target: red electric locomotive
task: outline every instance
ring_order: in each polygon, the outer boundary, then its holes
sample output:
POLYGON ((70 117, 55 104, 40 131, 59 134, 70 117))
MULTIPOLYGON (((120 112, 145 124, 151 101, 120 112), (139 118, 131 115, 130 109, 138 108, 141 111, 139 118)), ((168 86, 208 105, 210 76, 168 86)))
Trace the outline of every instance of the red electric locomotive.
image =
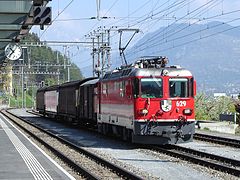
POLYGON ((96 108, 98 128, 99 132, 106 134, 111 133, 122 136, 125 139, 132 139, 133 142, 147 144, 172 144, 192 141, 195 130, 194 99, 196 88, 195 82, 191 72, 177 66, 165 67, 168 61, 166 57, 143 57, 131 65, 122 68, 105 74, 105 75, 99 82, 96 91, 98 95, 98 100, 95 101, 97 108, 96 108))
POLYGON ((196 89, 195 81, 190 71, 184 69, 177 66, 166 67, 167 61, 167 57, 143 57, 134 63, 112 71, 107 73, 101 79, 92 78, 66 83, 59 86, 54 86, 37 90, 37 110, 42 114, 64 120, 72 121, 89 127, 97 127, 99 132, 105 134, 114 134, 124 139, 128 139, 135 143, 150 144, 172 144, 192 141, 195 128, 194 103, 194 97, 196 89))

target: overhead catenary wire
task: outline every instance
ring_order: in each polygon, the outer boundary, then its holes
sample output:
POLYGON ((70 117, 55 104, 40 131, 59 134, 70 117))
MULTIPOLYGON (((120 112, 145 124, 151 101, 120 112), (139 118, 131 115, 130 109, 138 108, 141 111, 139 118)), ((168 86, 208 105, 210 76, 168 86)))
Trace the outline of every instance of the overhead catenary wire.
MULTIPOLYGON (((144 1, 143 3, 139 3, 128 11, 126 16, 111 16, 107 17, 106 15, 108 15, 120 1, 119 0, 115 0, 110 4, 109 2, 108 7, 109 7, 103 17, 109 18, 105 21, 101 21, 96 23, 90 29, 89 33, 95 28, 101 24, 101 27, 106 26, 106 27, 111 25, 120 27, 139 28, 146 34, 146 32, 151 32, 159 26, 163 27, 163 25, 165 22, 166 25, 162 32, 154 36, 144 40, 138 43, 134 48, 134 54, 142 50, 150 49, 157 46, 161 45, 161 50, 176 48, 178 44, 173 45, 171 48, 169 46, 170 42, 178 41, 183 39, 182 45, 184 42, 184 38, 190 37, 199 33, 199 37, 204 31, 208 31, 207 27, 200 30, 196 31, 186 34, 180 34, 185 30, 190 29, 194 25, 199 23, 203 24, 214 19, 222 19, 228 15, 233 15, 239 13, 240 10, 236 10, 227 12, 224 12, 223 0, 209 0, 204 2, 197 6, 191 6, 198 0, 177 0, 173 1, 169 0, 164 1, 152 0, 144 1), (213 14, 210 10, 220 4, 221 2, 220 14, 213 14), (187 12, 183 16, 180 12, 185 8, 187 12), (184 26, 180 26, 180 24, 187 24, 184 26), (146 8, 147 6, 151 6, 151 8, 146 8), (141 15, 141 11, 145 12, 141 15), (180 13, 182 16, 178 16, 180 13), (209 17, 208 14, 212 14, 209 17), (146 43, 149 46, 145 46, 146 43), (146 9, 148 10, 146 13, 146 9), (175 29, 177 26, 177 30, 175 29), (163 24, 160 23, 164 22, 163 24)), ((91 17, 89 18, 81 18, 63 19, 55 18, 54 21, 74 21, 95 20, 91 17)), ((234 18, 230 18, 229 21, 223 21, 226 23, 236 22, 234 18)), ((117 35, 117 31, 111 32, 111 38, 113 38, 117 35)), ((135 38, 135 42, 143 37, 139 35, 135 38)), ((111 45, 118 45, 113 40, 111 45)), ((133 52, 127 52, 127 56, 131 55, 133 52)), ((215 27, 211 26, 208 29, 212 29, 215 27)), ((46 29, 41 35, 41 36, 45 33, 46 29)), ((217 27, 221 27, 220 23, 217 27)), ((132 1, 128 1, 129 4, 132 1)), ((62 11, 58 13, 60 14, 62 11)))
MULTIPOLYGON (((209 10, 211 6, 214 7, 214 3, 218 2, 220 1, 216 1, 212 0, 213 1, 208 1, 207 3, 201 6, 207 6, 205 5, 208 4, 209 4, 209 6, 205 8, 207 9, 204 10, 209 10)), ((176 22, 181 20, 185 20, 188 18, 185 18, 191 14, 193 13, 191 12, 188 10, 187 16, 186 14, 185 16, 180 18, 176 18, 176 21, 173 23, 176 24, 176 22)), ((216 15, 211 17, 205 18, 204 18, 200 21, 205 21, 210 20, 215 17, 219 17, 225 15, 223 14, 227 14, 228 13, 224 13, 221 15, 216 16, 216 15)), ((200 6, 201 7, 196 8, 195 11, 196 11, 202 7, 200 6)), ((195 16, 201 13, 202 12, 199 12, 195 14, 195 16)), ((170 25, 165 29, 170 29, 168 28, 172 25, 170 25)), ((189 17, 189 19, 191 19, 194 17, 189 17)), ((192 23, 192 24, 196 24, 197 22, 196 20, 196 23, 192 23)), ((188 28, 189 27, 185 27, 184 29, 188 28)), ((189 6, 189 2, 188 0, 188 4, 189 6)), ((165 33, 167 34, 170 32, 165 33)), ((152 16, 151 19, 153 19, 152 16)), ((144 25, 144 23, 141 24, 144 25)), ((156 36, 155 39, 157 39, 156 36)), ((237 12, 236 10, 235 12, 237 12)), ((139 20, 138 22, 140 22, 139 20)), ((200 30, 199 32, 201 32, 200 30)))
MULTIPOLYGON (((207 8, 209 4, 213 2, 213 3, 218 1, 220 0, 213 0, 209 1, 201 6, 200 6, 196 8, 190 12, 177 19, 172 23, 166 27, 164 28, 163 32, 167 33, 165 31, 167 30, 181 20, 194 13, 194 12, 198 12, 197 11, 202 9, 200 8, 207 8), (204 6, 207 6, 207 7, 206 7, 204 6)), ((140 44, 139 43, 138 47, 142 46, 146 43, 155 39, 155 40, 158 39, 159 36, 162 36, 163 33, 159 33, 159 34, 150 38, 149 38, 140 44)))
MULTIPOLYGON (((223 25, 224 24, 231 23, 237 20, 239 20, 239 18, 235 19, 228 21, 227 22, 218 24, 211 27, 209 27, 209 26, 204 29, 199 30, 194 32, 188 33, 188 34, 177 37, 171 39, 167 39, 171 37, 188 28, 194 24, 196 24, 203 20, 195 21, 197 22, 190 24, 192 25, 187 25, 180 29, 170 34, 163 38, 159 39, 157 39, 157 43, 152 43, 148 48, 154 47, 158 45, 168 43, 177 40, 182 39, 195 34, 200 33, 204 31, 212 29, 223 25), (167 40, 165 41, 164 41, 165 39, 167 40)), ((218 17, 233 13, 240 12, 240 10, 235 10, 237 11, 229 12, 225 14, 216 15, 211 17, 205 18, 203 19, 206 20, 212 19, 212 17, 217 17, 218 17)), ((136 48, 139 48, 143 46, 144 45, 138 46, 137 44, 136 48)), ((139 51, 146 49, 144 47, 143 49, 139 49, 139 51)))
MULTIPOLYGON (((164 8, 164 9, 157 12, 158 14, 160 11, 163 12, 169 11, 169 9, 174 8, 176 6, 177 6, 186 1, 187 0, 184 0, 180 2, 176 1, 173 3, 169 4, 168 3, 168 1, 167 1, 162 4, 157 8, 153 9, 156 10, 163 7, 164 8), (167 5, 168 4, 169 5, 166 7, 163 6, 167 5)), ((147 13, 139 18, 139 19, 143 18, 145 18, 145 16, 149 16, 147 15, 154 13, 151 11, 147 13)), ((118 27, 125 27, 127 24, 128 23, 124 24, 118 25, 118 27)), ((132 14, 143 7, 142 5, 141 7, 136 10, 132 13, 130 14, 132 14)), ((111 38, 117 35, 117 33, 116 33, 112 35, 111 34, 111 38)), ((139 22, 140 20, 138 22, 138 24, 144 24, 144 20, 143 22, 139 22)), ((165 16, 166 17, 166 15, 162 17, 162 20, 165 16)), ((130 25, 130 27, 133 27, 133 25, 130 25)), ((174 9, 173 12, 177 10, 175 9, 174 9)), ((154 17, 151 17, 151 21, 152 19, 154 17)), ((132 21, 135 22, 136 22, 136 20, 132 21)), ((157 20, 159 20, 158 18, 157 20)), ((139 27, 141 27, 140 25, 139 27)))
MULTIPOLYGON (((174 7, 175 8, 172 12, 176 11, 176 10, 180 9, 185 6, 188 5, 189 5, 189 0, 187 3, 183 4, 184 5, 180 7, 178 6, 173 6, 175 2, 171 4, 170 4, 172 8, 174 7)), ((205 5, 211 3, 209 2, 207 3, 206 3, 203 5, 197 8, 190 12, 188 12, 188 15, 191 14, 199 9, 201 9, 201 7, 207 6, 205 5)), ((173 22, 175 23, 173 23, 166 28, 168 28, 173 24, 174 24, 178 21, 180 20, 177 19, 173 22)), ((166 12, 167 11, 170 15, 171 13, 168 8, 165 8, 166 12)), ((185 16, 186 18, 186 15, 184 15, 184 16, 180 18, 184 19, 185 16)), ((146 43, 146 41, 143 43, 141 44, 144 44, 146 43)), ((217 2, 215 1, 210 1, 213 2, 217 2)), ((144 24, 144 20, 142 23, 144 24)), ((156 37, 153 38, 156 39, 156 37)), ((150 39, 146 40, 149 41, 149 40, 150 39)), ((184 2, 186 1, 181 1, 184 2)), ((178 3, 177 5, 179 5, 178 3)), ((164 12, 163 10, 162 12, 164 12)), ((163 15, 162 17, 164 17, 163 15)))
MULTIPOLYGON (((225 32, 230 31, 234 29, 240 28, 240 25, 239 25, 237 26, 236 26, 229 28, 225 30, 220 31, 215 33, 213 33, 209 35, 200 37, 197 39, 196 39, 189 41, 176 45, 175 45, 172 47, 163 49, 160 51, 166 51, 174 48, 181 47, 188 44, 199 41, 200 40, 212 37, 225 32)), ((237 19, 240 20, 240 18, 237 19)), ((154 51, 153 53, 155 53, 154 51)))
MULTIPOLYGON (((59 11, 58 14, 52 21, 52 23, 66 10, 73 2, 75 0, 71 0, 63 9, 60 13, 59 11)), ((40 36, 40 39, 42 37, 44 33, 48 30, 50 26, 46 26, 48 27, 44 30, 40 36)))
MULTIPOLYGON (((197 10, 202 9, 200 8, 204 7, 210 3, 213 3, 211 4, 208 6, 212 5, 212 4, 218 2, 215 0, 216 1, 213 0, 212 1, 208 1, 208 2, 199 7, 198 7, 192 11, 187 13, 187 15, 189 15, 195 12, 197 12, 197 10)), ((180 17, 179 19, 176 19, 173 23, 168 26, 167 26, 166 30, 167 29, 173 25, 174 23, 175 25, 178 20, 179 22, 180 17)), ((182 18, 181 16, 181 19, 183 19, 187 17, 185 14, 182 18)), ((147 41, 143 41, 145 42, 141 44, 144 44, 149 41, 149 38, 147 41)), ((185 6, 189 4, 187 3, 188 4, 183 4, 183 6, 185 6)), ((154 39, 158 39, 155 37, 154 35, 154 39)), ((178 10, 176 9, 176 7, 174 11, 178 10)), ((175 7, 174 5, 173 7, 175 7)), ((177 8, 179 8, 178 6, 177 8)))
MULTIPOLYGON (((203 39, 209 38, 225 32, 230 31, 234 29, 236 29, 240 27, 240 26, 235 26, 233 27, 232 27, 228 29, 223 30, 215 33, 213 33, 209 35, 204 36, 202 35, 198 38, 196 38, 192 40, 183 42, 184 43, 177 44, 173 42, 175 41, 171 41, 174 43, 170 46, 172 47, 160 46, 159 46, 160 48, 154 51, 150 51, 152 55, 153 54, 157 53, 161 52, 161 53, 169 50, 181 47, 185 47, 184 46, 189 44, 194 43, 203 39), (162 47, 164 48, 161 48, 162 47)), ((133 55, 138 53, 147 49, 153 49, 151 48, 155 47, 159 45, 155 45, 155 46, 143 48, 141 49, 134 50, 134 52, 130 53, 127 54, 127 57, 129 57, 133 55)), ((235 19, 235 21, 240 20, 240 18, 236 18, 238 19, 235 19)), ((222 23, 221 25, 225 24, 226 23, 222 23)), ((183 36, 182 38, 184 38, 183 36)))
MULTIPOLYGON (((182 28, 183 24, 176 25, 178 26, 173 28, 175 29, 175 30, 169 34, 168 34, 170 31, 167 32, 166 35, 159 39, 158 37, 155 37, 155 39, 151 41, 151 45, 148 47, 151 47, 158 44, 163 44, 170 41, 169 40, 168 38, 174 36, 175 36, 181 32, 182 31, 186 29, 191 27, 191 26, 195 24, 200 23, 200 21, 204 21, 202 20, 198 19, 200 20, 193 22, 195 23, 187 24, 183 27, 182 28), (158 42, 155 42, 156 41, 158 42)), ((136 48, 140 48, 140 47, 144 46, 144 43, 140 43, 142 44, 136 46, 136 48)), ((210 17, 208 18, 203 19, 205 20, 211 19, 210 17)), ((219 15, 221 16, 225 15, 223 14, 219 15)))

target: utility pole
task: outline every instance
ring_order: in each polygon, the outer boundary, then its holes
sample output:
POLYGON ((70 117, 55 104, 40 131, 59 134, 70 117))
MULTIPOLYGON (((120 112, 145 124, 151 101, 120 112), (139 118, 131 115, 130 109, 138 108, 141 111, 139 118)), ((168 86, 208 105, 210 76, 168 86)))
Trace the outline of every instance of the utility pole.
POLYGON ((101 75, 102 77, 104 72, 105 59, 104 52, 105 54, 104 47, 105 49, 105 44, 103 42, 104 38, 104 34, 102 31, 101 36, 102 34, 101 38, 102 42, 101 43, 101 50, 102 62, 101 75))
POLYGON ((31 64, 30 56, 31 52, 31 48, 29 46, 29 50, 26 46, 27 53, 28 63, 28 68, 30 69, 31 68, 30 64, 31 64))
POLYGON ((67 51, 67 76, 68 78, 67 80, 69 83, 70 79, 70 58, 69 51, 67 51))
POLYGON ((96 0, 97 8, 97 20, 100 20, 100 14, 99 16, 100 8, 100 2, 101 4, 100 0, 96 0))
POLYGON ((88 35, 84 35, 87 37, 91 37, 92 41, 92 51, 91 56, 92 54, 92 61, 93 75, 94 77, 96 73, 99 78, 100 74, 101 74, 102 77, 106 71, 110 69, 110 49, 111 51, 110 44, 110 28, 109 30, 103 29, 102 30, 100 26, 98 29, 99 30, 95 30, 88 35), (97 56, 97 62, 95 62, 95 56, 97 56))
POLYGON ((18 85, 16 89, 17 89, 17 108, 20 108, 19 101, 19 94, 20 88, 19 90, 20 86, 20 81, 18 81, 18 85))
MULTIPOLYGON (((24 106, 26 109, 27 105, 26 97, 27 95, 27 81, 25 81, 24 86, 24 106)), ((25 78, 27 77, 26 75, 25 78)))
POLYGON ((64 61, 64 69, 66 69, 66 61, 65 63, 66 59, 66 46, 63 46, 64 52, 64 59, 63 57, 64 61))
POLYGON ((100 78, 100 35, 97 35, 97 62, 98 60, 96 70, 98 78, 99 76, 100 78))
POLYGON ((21 82, 22 96, 22 108, 24 108, 24 79, 23 66, 25 58, 24 52, 23 54, 23 58, 21 62, 22 62, 21 65, 22 65, 21 68, 21 82))
POLYGON ((110 49, 111 51, 110 42, 110 30, 107 30, 108 42, 107 55, 108 62, 107 65, 107 71, 109 71, 111 66, 111 60, 110 57, 111 59, 110 54, 110 49))
POLYGON ((93 45, 92 52, 92 66, 93 74, 93 78, 95 75, 95 51, 96 53, 95 44, 95 39, 93 36, 92 41, 93 45))
POLYGON ((21 80, 22 78, 21 82, 22 96, 22 108, 24 108, 24 77, 23 70, 23 66, 21 66, 21 80))
MULTIPOLYGON (((60 80, 59 71, 59 67, 58 65, 57 71, 58 73, 57 78, 58 86, 60 84, 60 80)), ((59 55, 57 50, 57 64, 59 64, 59 55)))

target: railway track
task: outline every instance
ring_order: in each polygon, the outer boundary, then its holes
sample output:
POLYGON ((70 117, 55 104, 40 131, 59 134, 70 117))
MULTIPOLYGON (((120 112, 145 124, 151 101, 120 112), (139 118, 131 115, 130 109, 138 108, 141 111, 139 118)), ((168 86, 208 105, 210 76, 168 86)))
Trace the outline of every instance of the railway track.
POLYGON ((215 143, 223 145, 225 145, 233 147, 240 148, 240 140, 228 138, 222 137, 211 135, 203 134, 199 133, 195 133, 194 135, 194 139, 204 141, 215 143))
MULTIPOLYGON (((35 139, 43 145, 58 157, 69 166, 76 172, 81 175, 81 177, 88 179, 120 179, 118 178, 127 179, 142 179, 142 178, 125 169, 110 162, 84 149, 67 140, 64 139, 27 121, 7 111, 0 111, 7 117, 18 126, 35 139), (67 146, 68 152, 63 151, 63 152, 51 145, 56 143, 51 143, 51 144, 46 141, 46 135, 49 136, 56 141, 58 141, 65 146, 67 146), (74 151, 75 155, 72 157, 81 156, 81 163, 75 160, 70 158, 71 154, 69 155, 69 151, 72 152, 74 151), (38 133, 32 131, 30 127, 31 126, 38 130, 38 133), (43 134, 39 135, 39 133, 40 132, 43 134), (90 165, 92 167, 86 167, 90 165)), ((53 140, 50 141, 53 142, 53 140)))
POLYGON ((204 166, 209 167, 216 170, 229 173, 230 174, 235 176, 240 177, 240 161, 220 156, 195 150, 193 149, 185 148, 180 146, 174 145, 169 145, 162 147, 154 146, 150 148, 158 152, 164 153, 170 156, 182 159, 197 164, 204 166))
MULTIPOLYGON (((204 166, 209 167, 216 170, 229 173, 230 174, 235 176, 240 177, 240 161, 211 154, 183 147, 175 145, 169 145, 164 147, 153 147, 154 150, 174 157, 183 159, 184 160, 204 166)), ((226 139, 226 143, 228 140, 228 138, 223 138, 226 139)), ((217 138, 221 139, 222 138, 214 136, 217 138)), ((216 143, 213 139, 212 142, 216 143)), ((40 115, 36 113, 35 113, 33 114, 40 115)), ((202 140, 206 141, 203 139, 202 139, 202 140)))

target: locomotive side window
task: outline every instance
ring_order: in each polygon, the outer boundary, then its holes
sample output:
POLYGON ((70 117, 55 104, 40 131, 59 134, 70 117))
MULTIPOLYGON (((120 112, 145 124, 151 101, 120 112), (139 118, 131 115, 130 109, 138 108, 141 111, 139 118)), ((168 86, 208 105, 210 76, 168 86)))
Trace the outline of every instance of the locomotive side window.
POLYGON ((108 88, 107 83, 103 83, 105 84, 102 84, 102 93, 103 95, 107 95, 108 94, 107 90, 108 92, 108 88))
POLYGON ((184 78, 170 78, 169 81, 169 87, 170 97, 188 97, 188 79, 184 78))
POLYGON ((190 79, 189 90, 189 96, 194 97, 194 78, 192 78, 190 79))
POLYGON ((142 79, 141 80, 141 97, 144 98, 161 98, 163 96, 162 83, 162 79, 158 78, 144 78, 142 79))
POLYGON ((125 81, 124 81, 120 82, 119 86, 120 85, 119 89, 120 95, 120 97, 124 97, 125 95, 125 81))

